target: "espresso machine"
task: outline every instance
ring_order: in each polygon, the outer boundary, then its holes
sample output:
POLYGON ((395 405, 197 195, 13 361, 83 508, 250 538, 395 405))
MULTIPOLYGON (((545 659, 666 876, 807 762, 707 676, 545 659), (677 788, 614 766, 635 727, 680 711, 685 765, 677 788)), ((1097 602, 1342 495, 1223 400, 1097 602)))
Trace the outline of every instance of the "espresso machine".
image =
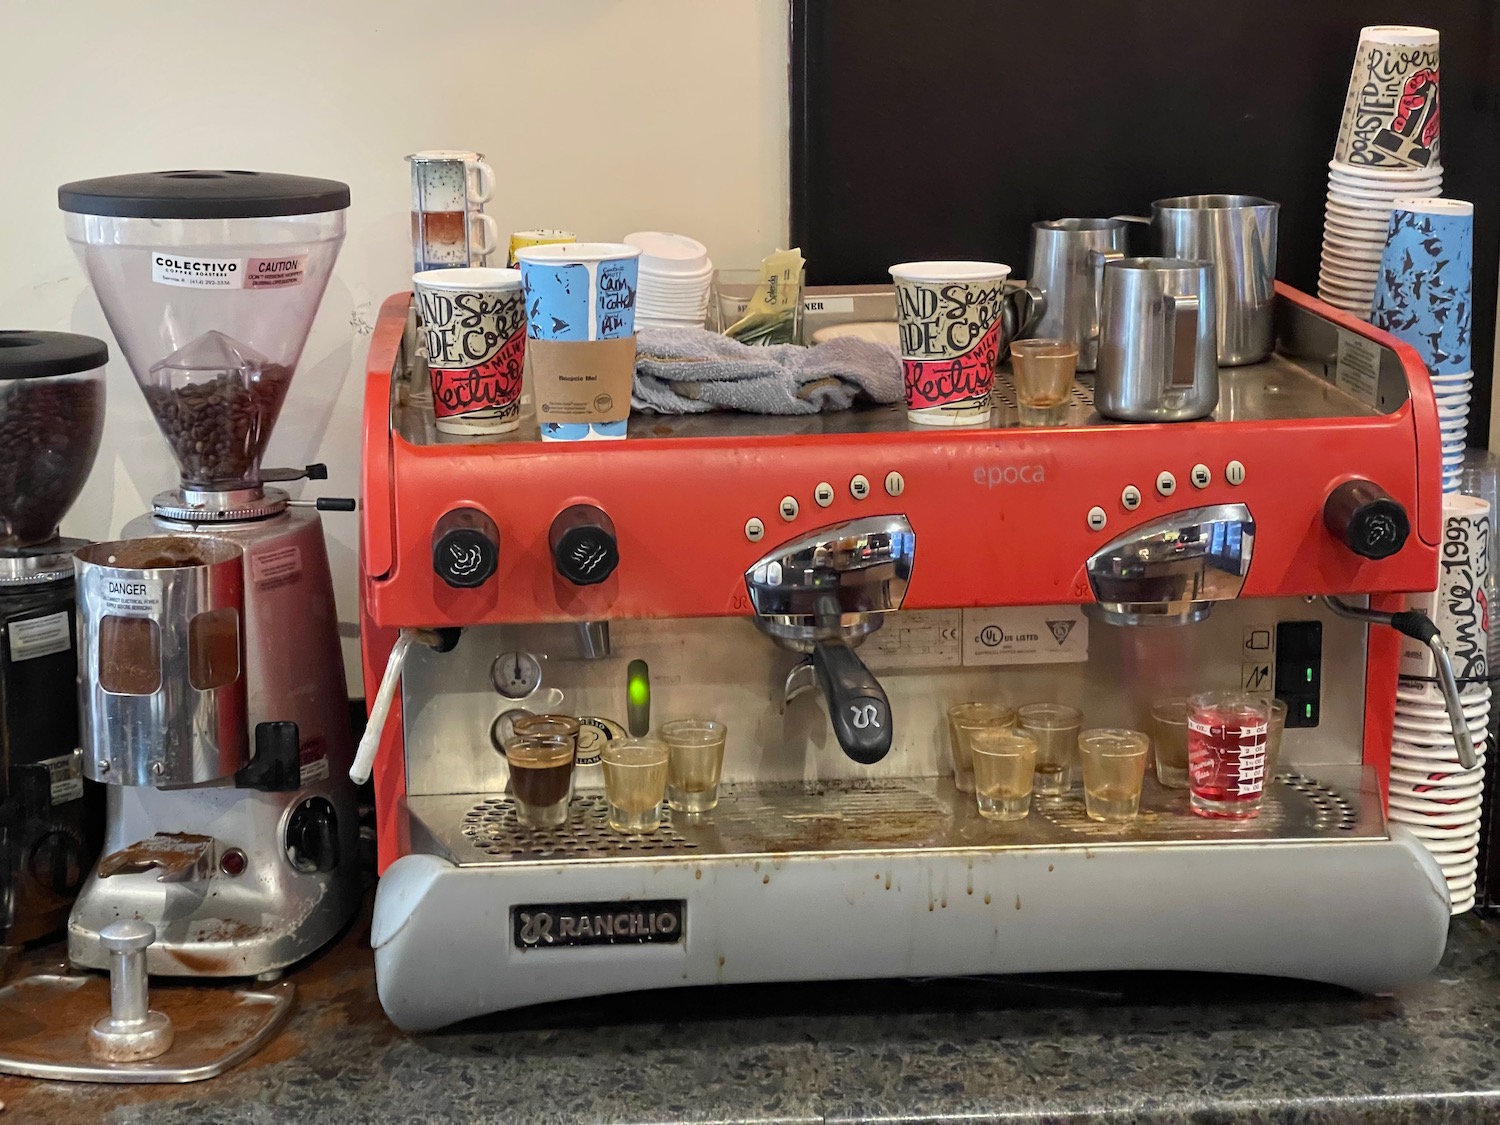
POLYGON ((103 822, 103 790, 84 779, 78 729, 72 552, 86 543, 59 535, 59 523, 84 486, 98 451, 104 421, 106 344, 92 337, 56 332, 0 331, 0 947, 17 946, 60 930, 99 848, 103 822))
POLYGON ((181 486, 154 496, 151 512, 128 523, 119 542, 95 546, 79 556, 84 774, 107 788, 107 826, 102 858, 87 879, 69 920, 69 957, 77 967, 106 968, 111 954, 100 932, 118 919, 139 919, 155 929, 144 962, 149 974, 272 979, 331 940, 354 913, 360 897, 355 792, 347 774, 353 744, 328 556, 317 508, 353 509, 352 502, 298 502, 270 483, 324 475, 316 465, 304 470, 263 470, 261 462, 343 239, 349 189, 336 181, 255 172, 196 170, 128 175, 71 183, 58 190, 68 234, 143 394, 179 466, 181 486))
POLYGON ((405 658, 374 763, 381 869, 372 933, 380 1000, 396 1025, 411 1031, 527 1004, 641 989, 722 983, 1121 969, 1220 971, 1298 977, 1377 992, 1430 971, 1444 948, 1450 911, 1440 869, 1412 835, 1384 815, 1399 643, 1384 614, 1434 583, 1440 538, 1438 427, 1433 396, 1412 350, 1306 295, 1277 286, 1275 353, 1263 363, 1222 370, 1220 402, 1210 419, 1166 425, 1111 424, 1093 411, 1089 376, 1077 381, 1064 426, 1022 428, 1003 373, 990 425, 944 430, 908 426, 900 405, 793 419, 723 414, 631 418, 629 440, 581 448, 538 443, 534 429, 469 443, 437 435, 407 295, 388 300, 374 332, 367 375, 361 553, 365 680, 378 683, 393 651, 405 658), (1024 822, 985 821, 950 779, 944 712, 960 700, 1053 701, 1081 707, 1087 727, 1140 726, 1153 697, 1224 688, 1273 693, 1289 703, 1282 764, 1254 821, 1206 820, 1190 814, 1186 793, 1147 781, 1140 817, 1124 826, 1088 819, 1077 794, 1036 806, 1024 822), (578 773, 568 824, 553 831, 521 826, 490 727, 515 701, 553 688, 567 713, 627 720, 649 699, 650 721, 706 715, 730 730, 717 808, 639 836, 610 830, 601 793, 578 773), (581 575, 558 548, 558 520, 606 546, 607 572, 581 575))

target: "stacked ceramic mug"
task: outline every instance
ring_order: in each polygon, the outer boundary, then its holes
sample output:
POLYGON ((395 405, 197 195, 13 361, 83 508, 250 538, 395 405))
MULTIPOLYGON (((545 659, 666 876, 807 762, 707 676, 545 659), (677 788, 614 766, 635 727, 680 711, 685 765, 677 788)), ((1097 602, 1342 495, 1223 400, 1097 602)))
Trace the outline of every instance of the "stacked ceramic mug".
POLYGON ((1373 324, 1411 345, 1427 366, 1437 403, 1442 438, 1444 492, 1459 491, 1473 381, 1471 331, 1473 256, 1473 205, 1465 201, 1437 198, 1397 197, 1391 214, 1370 318, 1373 324))
POLYGON ((1389 798, 1389 818, 1410 830, 1437 861, 1447 882, 1453 914, 1465 912, 1474 905, 1490 692, 1487 677, 1486 607, 1483 594, 1489 579, 1490 504, 1477 496, 1444 496, 1444 560, 1438 591, 1409 599, 1409 607, 1423 611, 1434 621, 1448 646, 1459 681, 1463 716, 1479 758, 1474 768, 1461 765, 1431 652, 1419 642, 1404 639, 1394 721, 1389 798))
POLYGON ((702 327, 705 320, 714 268, 705 246, 696 240, 680 234, 647 231, 628 234, 624 241, 640 250, 636 319, 637 327, 702 327))
POLYGON ((1425 27, 1373 26, 1362 29, 1330 171, 1318 296, 1329 303, 1364 319, 1369 316, 1380 271, 1388 226, 1397 196, 1432 196, 1441 194, 1443 171, 1439 161, 1438 110, 1438 31, 1425 27))

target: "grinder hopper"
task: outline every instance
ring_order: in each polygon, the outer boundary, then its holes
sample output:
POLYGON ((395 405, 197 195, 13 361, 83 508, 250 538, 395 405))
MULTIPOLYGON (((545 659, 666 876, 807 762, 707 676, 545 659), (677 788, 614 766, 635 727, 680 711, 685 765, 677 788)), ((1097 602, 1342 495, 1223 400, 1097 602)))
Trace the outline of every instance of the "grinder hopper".
POLYGON ((84 265, 108 321, 178 462, 184 489, 199 493, 260 490, 260 463, 344 237, 349 193, 346 184, 324 179, 240 171, 166 171, 78 181, 58 189, 68 237, 84 265))

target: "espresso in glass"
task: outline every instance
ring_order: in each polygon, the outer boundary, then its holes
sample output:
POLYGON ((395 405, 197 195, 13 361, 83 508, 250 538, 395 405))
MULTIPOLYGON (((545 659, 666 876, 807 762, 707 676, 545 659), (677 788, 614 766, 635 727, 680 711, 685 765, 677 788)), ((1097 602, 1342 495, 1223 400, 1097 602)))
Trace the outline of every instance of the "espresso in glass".
POLYGON ((505 751, 510 770, 512 793, 515 799, 518 821, 532 827, 559 827, 567 821, 570 789, 575 757, 575 745, 571 740, 531 736, 518 736, 506 743, 505 751))

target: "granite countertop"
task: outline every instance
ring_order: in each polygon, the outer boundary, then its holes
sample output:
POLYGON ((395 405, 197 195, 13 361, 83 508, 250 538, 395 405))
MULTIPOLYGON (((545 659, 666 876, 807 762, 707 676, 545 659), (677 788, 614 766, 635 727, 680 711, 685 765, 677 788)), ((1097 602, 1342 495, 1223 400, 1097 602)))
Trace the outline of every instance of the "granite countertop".
POLYGON ((596 1122, 632 1123, 721 1122, 1456 1122, 1500 1121, 1500 924, 1470 916, 1455 920, 1443 965, 1431 977, 1390 997, 1365 997, 1333 988, 1251 978, 1132 974, 697 989, 552 1006, 487 1018, 441 1033, 407 1037, 387 1023, 376 1000, 365 921, 296 974, 298 1006, 287 1027, 258 1057, 214 1081, 175 1087, 86 1086, 0 1078, 1 1124, 248 1122, 596 1122))

